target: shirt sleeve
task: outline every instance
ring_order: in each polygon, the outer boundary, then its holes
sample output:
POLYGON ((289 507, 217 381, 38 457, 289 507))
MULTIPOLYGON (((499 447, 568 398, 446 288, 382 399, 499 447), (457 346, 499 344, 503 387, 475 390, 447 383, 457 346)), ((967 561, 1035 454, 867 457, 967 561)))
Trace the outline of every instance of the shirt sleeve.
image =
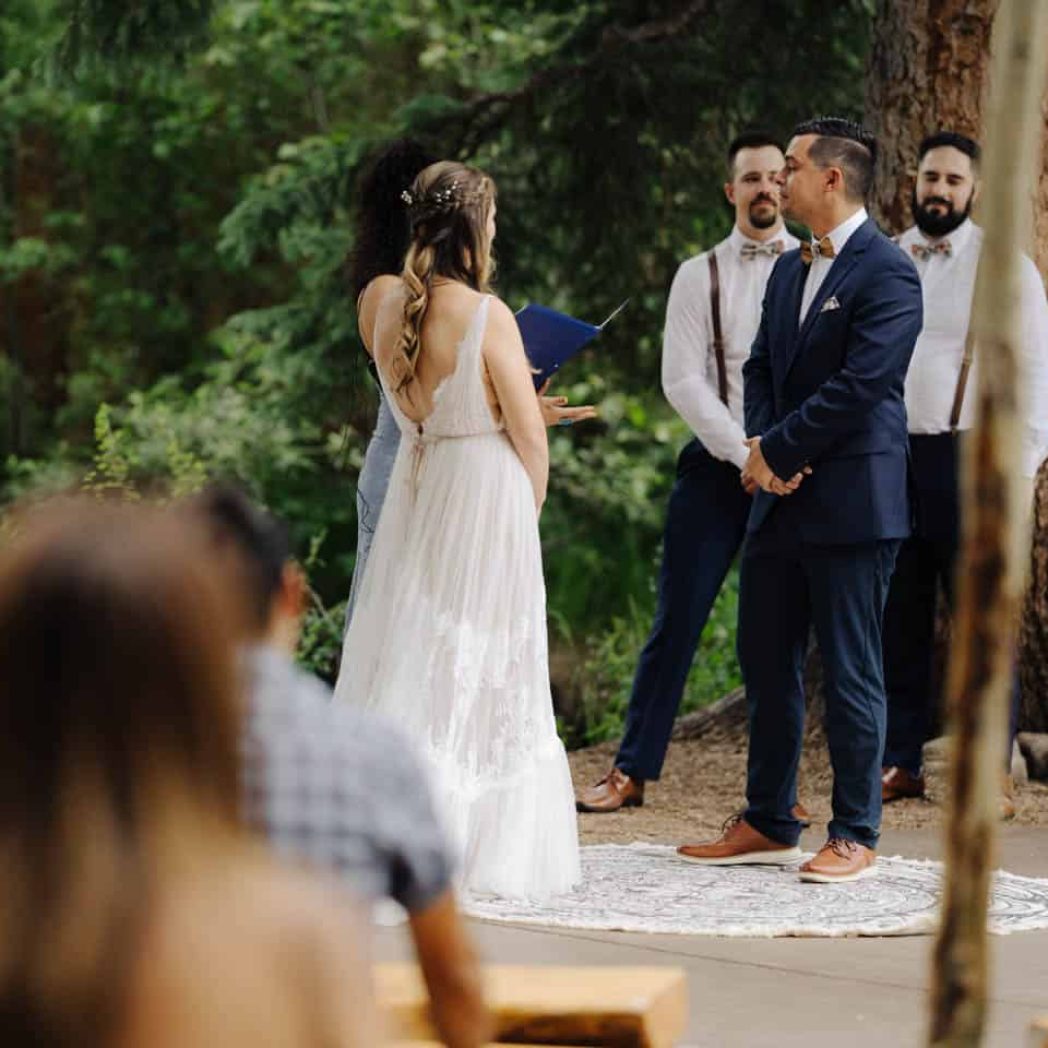
POLYGON ((386 856, 389 875, 388 895, 410 912, 417 912, 424 909, 452 886, 452 864, 445 837, 435 813, 429 783, 421 764, 407 742, 394 728, 383 725, 381 733, 376 735, 372 752, 384 771, 372 781, 383 783, 372 798, 382 849, 386 856))
POLYGON ((1023 431, 1022 471, 1025 477, 1033 477, 1048 453, 1048 302, 1041 276, 1033 262, 1023 255, 1021 272, 1022 330, 1020 351, 1022 355, 1025 423, 1023 431))
POLYGON ((665 397, 714 458, 731 462, 741 469, 749 453, 744 444, 745 434, 707 378, 707 365, 712 352, 708 266, 703 255, 698 261, 685 263, 678 269, 671 288, 667 307, 662 359, 662 383, 665 397))

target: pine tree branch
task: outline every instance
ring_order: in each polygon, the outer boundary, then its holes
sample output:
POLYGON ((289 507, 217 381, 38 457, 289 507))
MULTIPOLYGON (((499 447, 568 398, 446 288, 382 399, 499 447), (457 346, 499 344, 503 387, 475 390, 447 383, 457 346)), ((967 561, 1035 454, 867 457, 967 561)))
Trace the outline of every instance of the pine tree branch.
POLYGON ((463 109, 446 121, 451 124, 459 124, 458 135, 450 152, 454 155, 469 156, 503 125, 515 108, 526 104, 537 96, 564 84, 584 79, 586 75, 626 49, 654 46, 686 34, 702 16, 710 13, 716 0, 691 0, 676 13, 668 17, 630 27, 613 24, 603 28, 595 51, 584 59, 553 66, 537 71, 522 84, 513 90, 485 93, 472 98, 463 109))

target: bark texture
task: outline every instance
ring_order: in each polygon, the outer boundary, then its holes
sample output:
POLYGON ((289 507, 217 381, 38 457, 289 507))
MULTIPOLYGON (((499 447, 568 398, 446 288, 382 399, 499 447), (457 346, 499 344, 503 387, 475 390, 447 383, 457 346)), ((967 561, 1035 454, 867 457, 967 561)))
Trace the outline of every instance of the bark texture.
POLYGON ((1026 732, 1048 732, 1048 461, 1041 466, 1036 479, 1034 500, 1033 535, 1030 563, 1030 576, 1024 604, 1020 630, 1020 654, 1019 658, 1022 699, 1020 726, 1026 732))
POLYGON ((879 152, 871 208, 872 215, 886 231, 895 234, 911 224, 910 200, 919 142, 931 131, 945 127, 980 138, 992 26, 1000 0, 878 0, 867 73, 866 122, 878 138, 879 152))
POLYGON ((990 881, 995 858, 997 812, 1016 637, 1028 548, 1024 483, 1014 470, 1022 440, 1019 386, 1019 258, 1014 246, 1029 218, 1028 195, 1041 169, 1041 110, 1048 59, 1048 6, 1041 0, 1003 0, 995 27, 993 89, 987 108, 984 197, 985 235, 971 319, 980 361, 975 427, 965 443, 963 478, 963 540, 956 615, 947 686, 954 751, 950 775, 945 878, 941 925, 935 947, 929 1044, 974 1047, 981 1044, 986 1014, 988 954, 986 922, 990 881))

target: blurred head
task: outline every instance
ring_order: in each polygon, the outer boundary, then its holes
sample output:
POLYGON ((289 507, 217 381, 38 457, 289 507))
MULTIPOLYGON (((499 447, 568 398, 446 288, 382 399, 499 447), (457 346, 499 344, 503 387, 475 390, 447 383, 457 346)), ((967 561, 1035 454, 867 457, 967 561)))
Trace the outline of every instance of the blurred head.
POLYGON ((913 217, 919 229, 929 237, 942 237, 952 232, 968 218, 979 191, 979 171, 980 149, 974 140, 957 132, 941 131, 925 138, 919 146, 919 164, 911 202, 913 217))
POLYGON ((834 227, 840 215, 852 212, 864 203, 872 187, 876 150, 876 139, 857 123, 839 118, 820 118, 802 123, 795 128, 786 152, 785 166, 779 177, 784 212, 787 217, 803 223, 821 236, 834 227))
POLYGON ((492 246, 495 236, 496 190, 493 180, 481 171, 456 162, 442 161, 428 167, 419 174, 407 194, 411 232, 411 237, 402 275, 407 291, 403 324, 397 350, 402 363, 395 367, 397 387, 401 388, 412 381, 419 347, 419 334, 428 306, 432 282, 439 278, 461 282, 478 291, 488 290, 492 269, 492 246))
POLYGON ((243 639, 250 642, 268 642, 293 652, 297 644, 301 617, 304 609, 305 580, 292 558, 290 538, 286 526, 272 514, 253 503, 240 488, 224 484, 213 485, 189 501, 186 508, 207 534, 214 556, 222 565, 243 599, 246 613, 243 625, 243 639))
POLYGON ((409 242, 408 208, 401 194, 412 185, 421 171, 439 159, 415 139, 403 138, 386 145, 367 162, 359 184, 354 246, 350 262, 350 281, 355 299, 376 276, 387 274, 395 275, 401 272, 409 242))
POLYGON ((167 872, 178 856, 191 862, 205 851, 202 833, 233 835, 237 800, 240 711, 234 683, 235 655, 231 625, 237 613, 210 565, 202 538, 172 514, 142 506, 118 506, 79 498, 36 508, 19 517, 0 555, 0 898, 0 1043, 105 1044, 104 1030, 118 1019, 151 884, 167 872))
POLYGON ((781 220, 778 176, 784 164, 782 148, 776 139, 767 132, 755 130, 742 133, 731 142, 728 149, 728 179, 724 187, 725 195, 735 210, 736 222, 744 233, 750 236, 777 226, 781 220))

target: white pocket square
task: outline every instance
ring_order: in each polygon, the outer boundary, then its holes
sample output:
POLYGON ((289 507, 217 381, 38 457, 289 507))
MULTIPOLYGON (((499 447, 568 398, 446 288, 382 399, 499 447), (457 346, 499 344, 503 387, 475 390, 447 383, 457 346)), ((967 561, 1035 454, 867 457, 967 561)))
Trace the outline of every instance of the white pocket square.
POLYGON ((819 312, 822 313, 835 310, 840 309, 841 305, 836 296, 832 296, 824 302, 819 312))

